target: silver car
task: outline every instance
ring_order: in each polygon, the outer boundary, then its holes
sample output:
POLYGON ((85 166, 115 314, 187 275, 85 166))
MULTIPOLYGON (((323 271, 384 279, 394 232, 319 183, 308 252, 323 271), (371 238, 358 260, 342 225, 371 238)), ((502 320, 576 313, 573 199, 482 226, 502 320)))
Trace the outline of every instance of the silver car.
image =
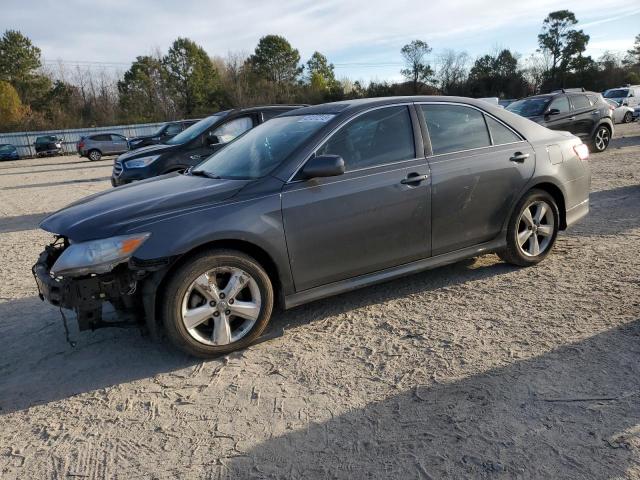
POLYGON ((93 161, 97 161, 101 159, 103 155, 117 155, 125 152, 130 149, 128 139, 122 135, 110 133, 101 133, 83 137, 82 136, 77 145, 78 154, 82 157, 86 157, 93 161))

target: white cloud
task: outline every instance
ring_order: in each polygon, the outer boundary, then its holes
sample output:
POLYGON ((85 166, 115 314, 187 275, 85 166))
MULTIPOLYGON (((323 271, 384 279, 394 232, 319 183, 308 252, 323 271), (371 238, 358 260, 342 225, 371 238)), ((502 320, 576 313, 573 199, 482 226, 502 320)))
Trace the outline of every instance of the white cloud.
MULTIPOLYGON (((156 1, 94 0, 90 2, 71 0, 64 2, 3 0, 3 25, 21 30, 39 44, 46 59, 83 60, 114 62, 130 62, 138 55, 149 53, 155 46, 165 50, 177 36, 186 36, 198 42, 212 55, 224 55, 229 51, 252 51, 261 36, 271 33, 284 35, 306 58, 315 50, 320 50, 335 62, 360 63, 364 62, 395 63, 400 62, 399 50, 403 44, 414 38, 423 38, 440 50, 452 46, 459 49, 473 49, 480 45, 489 52, 496 43, 509 47, 517 40, 522 45, 524 32, 531 50, 535 49, 536 35, 546 14, 553 9, 568 8, 587 21, 580 26, 597 26, 612 19, 611 11, 621 15, 637 10, 637 0, 608 0, 605 9, 601 0, 569 0, 560 5, 554 0, 539 0, 528 2, 515 2, 511 0, 478 1, 464 0, 453 2, 445 0, 422 1, 410 0, 288 0, 236 0, 232 2, 215 2, 208 0, 156 1)), ((617 49, 622 48, 622 40, 616 40, 617 49)), ((367 68, 360 68, 364 74, 370 73, 367 68)), ((637 32, 629 32, 629 39, 637 32)))

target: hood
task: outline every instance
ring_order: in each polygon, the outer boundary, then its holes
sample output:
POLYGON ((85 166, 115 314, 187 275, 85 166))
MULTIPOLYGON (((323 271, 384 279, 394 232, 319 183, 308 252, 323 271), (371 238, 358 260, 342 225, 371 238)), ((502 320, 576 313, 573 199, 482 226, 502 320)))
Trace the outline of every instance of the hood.
POLYGON ((128 159, 144 157, 145 156, 161 154, 168 152, 176 148, 178 145, 157 144, 144 147, 124 153, 118 157, 118 161, 119 160, 123 161, 128 159))
POLYGON ((65 236, 75 242, 104 238, 125 233, 144 223, 221 202, 233 196, 249 182, 248 180, 233 180, 215 179, 177 174, 171 174, 166 176, 156 177, 146 181, 138 182, 87 197, 45 218, 40 224, 40 228, 52 233, 65 236))

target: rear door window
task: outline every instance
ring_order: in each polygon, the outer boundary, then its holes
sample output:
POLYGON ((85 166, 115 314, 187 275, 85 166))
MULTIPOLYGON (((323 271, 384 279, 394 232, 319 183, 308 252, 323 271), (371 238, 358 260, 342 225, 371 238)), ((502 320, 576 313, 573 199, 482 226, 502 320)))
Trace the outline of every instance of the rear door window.
POLYGON ((488 129, 482 114, 479 110, 461 105, 435 104, 428 104, 419 106, 424 115, 432 145, 433 154, 437 155, 478 148, 487 147, 491 145, 488 129))
POLYGON ((415 158, 415 148, 412 123, 407 106, 393 106, 371 110, 357 117, 346 125, 342 127, 322 146, 317 151, 318 155, 328 154, 341 156, 345 163, 345 169, 349 171, 392 163, 415 158))
POLYGON ((111 141, 111 135, 107 134, 98 134, 100 135, 95 135, 91 137, 92 140, 97 141, 111 141))
POLYGON ((586 95, 574 95, 571 97, 571 101, 575 110, 578 110, 587 109, 591 107, 591 105, 586 95))

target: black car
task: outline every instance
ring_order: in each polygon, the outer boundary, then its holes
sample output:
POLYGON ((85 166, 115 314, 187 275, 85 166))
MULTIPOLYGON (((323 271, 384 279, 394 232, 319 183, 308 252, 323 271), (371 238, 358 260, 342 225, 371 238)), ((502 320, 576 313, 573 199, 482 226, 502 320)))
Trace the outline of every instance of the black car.
POLYGON ((303 106, 304 105, 278 105, 276 106, 263 106, 223 111, 202 119, 188 128, 162 144, 145 147, 119 156, 114 165, 111 182, 114 187, 172 172, 185 170, 190 167, 196 165, 238 136, 264 122, 278 115, 303 106))
POLYGON ((81 330, 114 324, 102 321, 102 303, 111 302, 125 320, 127 312, 146 322, 152 335, 162 324, 169 339, 191 354, 206 357, 245 347, 262 334, 276 305, 286 308, 477 255, 497 252, 504 261, 521 266, 535 265, 549 255, 559 231, 568 228, 588 213, 590 177, 587 146, 571 134, 556 132, 483 101, 455 97, 433 96, 351 100, 290 111, 249 131, 186 173, 163 176, 90 196, 46 218, 39 226, 55 235, 55 242, 46 248, 33 268, 42 297, 58 307, 75 309, 81 330))
POLYGON ((150 135, 134 137, 129 140, 130 149, 133 150, 147 146, 163 143, 170 139, 192 125, 196 123, 198 119, 193 120, 188 120, 166 123, 157 131, 150 135))
POLYGON ((538 95, 522 99, 512 103, 506 107, 507 110, 525 117, 546 127, 555 130, 567 131, 579 137, 590 146, 593 152, 601 152, 606 149, 614 132, 614 126, 610 107, 604 100, 601 94, 581 90, 565 89, 547 94, 538 95))
POLYGON ((19 160, 19 155, 15 146, 10 144, 0 144, 0 160, 19 160))
POLYGON ((45 135, 43 136, 38 136, 35 141, 34 146, 35 146, 36 156, 42 156, 63 155, 62 140, 54 135, 45 135))

